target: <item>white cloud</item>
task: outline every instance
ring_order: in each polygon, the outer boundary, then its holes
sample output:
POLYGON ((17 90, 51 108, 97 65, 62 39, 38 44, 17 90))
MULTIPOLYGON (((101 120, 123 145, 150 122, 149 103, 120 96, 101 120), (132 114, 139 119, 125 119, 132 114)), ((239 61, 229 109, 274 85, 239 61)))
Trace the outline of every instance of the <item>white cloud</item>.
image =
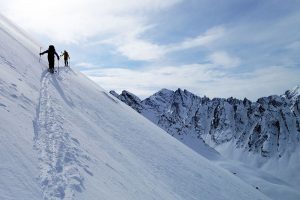
POLYGON ((207 58, 211 61, 210 62, 216 66, 217 66, 225 68, 232 68, 237 67, 240 63, 240 59, 236 57, 230 55, 226 52, 224 51, 218 51, 213 53, 207 58))
POLYGON ((157 59, 163 57, 165 53, 165 48, 162 46, 155 44, 142 40, 136 38, 132 38, 131 40, 126 41, 118 47, 118 51, 123 55, 127 57, 132 60, 141 60, 148 61, 157 59))
POLYGON ((153 43, 140 39, 139 35, 145 30, 143 30, 126 36, 122 35, 122 39, 118 38, 115 38, 111 40, 105 42, 113 45, 118 45, 118 51, 123 55, 127 57, 132 60, 144 60, 148 61, 155 60, 163 58, 166 54, 178 51, 180 51, 192 48, 201 47, 208 47, 210 44, 223 36, 225 31, 224 27, 213 27, 205 32, 204 34, 201 34, 193 38, 186 38, 181 42, 173 44, 167 45, 161 45, 153 43))
POLYGON ((145 17, 150 12, 152 13, 166 9, 180 2, 182 0, 166 0, 162 1, 158 0, 126 0, 126 2, 119 0, 53 0, 49 1, 41 0, 17 0, 3 1, 0 1, 0 10, 7 16, 12 19, 18 24, 26 29, 40 34, 45 35, 54 40, 64 42, 78 42, 97 35, 122 35, 122 33, 130 32, 145 26, 145 17))
POLYGON ((232 97, 242 98, 246 97, 252 100, 257 100, 258 98, 270 95, 278 95, 282 94, 287 90, 292 88, 295 86, 300 84, 299 76, 300 70, 296 68, 292 68, 280 66, 271 66, 255 70, 247 73, 233 74, 228 74, 221 79, 215 82, 206 85, 206 90, 208 95, 216 97, 218 96, 227 97, 234 96, 232 97))
POLYGON ((218 27, 214 27, 206 31, 205 33, 198 36, 194 38, 189 38, 185 39, 182 43, 171 45, 168 49, 169 52, 182 50, 202 46, 207 46, 218 39, 222 38, 224 36, 225 32, 225 28, 221 26, 216 26, 218 27))
POLYGON ((246 97, 252 100, 255 100, 260 97, 275 94, 281 94, 286 90, 300 83, 298 75, 300 71, 299 69, 274 66, 256 70, 246 73, 232 74, 218 70, 211 65, 205 65, 193 64, 195 65, 175 66, 152 68, 146 68, 138 70, 119 68, 108 68, 89 70, 84 71, 91 79, 107 90, 115 90, 119 92, 126 90, 130 91, 141 97, 146 97, 163 88, 175 89, 179 88, 183 88, 200 95, 206 95, 210 97, 232 97, 242 98, 246 97))
POLYGON ((92 69, 97 68, 99 67, 91 63, 86 62, 82 62, 80 63, 76 63, 75 66, 72 67, 83 69, 81 68, 88 69, 92 69))
POLYGON ((188 87, 196 82, 193 77, 197 77, 205 81, 210 81, 218 77, 216 73, 214 78, 210 75, 209 66, 203 65, 185 65, 187 66, 175 67, 167 67, 147 68, 136 70, 120 68, 109 68, 90 70, 82 71, 86 74, 93 80, 103 87, 107 89, 113 89, 119 91, 125 89, 134 92, 138 92, 138 95, 148 95, 153 92, 163 87, 167 88, 171 88, 188 87), (140 91, 144 91, 141 94, 140 91))

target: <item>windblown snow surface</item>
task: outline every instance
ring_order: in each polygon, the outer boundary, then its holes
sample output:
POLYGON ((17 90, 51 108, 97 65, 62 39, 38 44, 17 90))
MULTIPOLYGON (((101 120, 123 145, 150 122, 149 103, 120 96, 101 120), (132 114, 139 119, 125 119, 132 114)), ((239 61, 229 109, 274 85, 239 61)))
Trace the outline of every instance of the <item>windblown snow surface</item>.
POLYGON ((109 94, 80 73, 68 68, 61 68, 58 74, 51 75, 47 71, 47 63, 43 59, 39 63, 39 46, 1 15, 0 20, 0 127, 0 200, 7 200, 75 199, 90 200, 149 200, 175 200, 226 199, 251 200, 268 198, 255 188, 193 151, 141 116, 133 110, 109 94))

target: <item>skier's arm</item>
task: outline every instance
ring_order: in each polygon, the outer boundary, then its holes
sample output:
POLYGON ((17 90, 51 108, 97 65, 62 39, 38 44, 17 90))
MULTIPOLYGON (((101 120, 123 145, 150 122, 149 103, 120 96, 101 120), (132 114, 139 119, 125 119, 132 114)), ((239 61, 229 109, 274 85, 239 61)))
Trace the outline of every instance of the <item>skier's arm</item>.
POLYGON ((59 56, 56 51, 55 54, 56 55, 58 60, 59 60, 59 56))
POLYGON ((42 55, 46 53, 48 53, 48 50, 45 51, 39 54, 42 55))

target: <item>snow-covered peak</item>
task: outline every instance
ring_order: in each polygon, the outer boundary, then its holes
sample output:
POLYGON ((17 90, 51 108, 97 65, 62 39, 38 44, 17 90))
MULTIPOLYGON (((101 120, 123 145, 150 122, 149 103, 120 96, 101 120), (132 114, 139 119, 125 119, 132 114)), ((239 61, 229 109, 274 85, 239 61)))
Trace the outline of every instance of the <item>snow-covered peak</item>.
POLYGON ((296 85, 298 86, 296 86, 290 90, 287 90, 284 94, 283 96, 289 99, 295 99, 299 97, 300 95, 300 86, 296 85))
POLYGON ((173 94, 174 96, 174 91, 166 89, 163 89, 154 94, 149 97, 150 98, 145 99, 145 101, 167 101, 172 98, 173 94))
POLYGON ((168 95, 174 93, 174 91, 164 88, 158 91, 158 92, 153 95, 153 96, 158 95, 168 95))
POLYGON ((142 101, 138 98, 140 97, 138 97, 132 93, 129 92, 125 90, 123 90, 120 96, 122 98, 126 99, 130 101, 132 101, 132 103, 139 103, 142 101))
POLYGON ((125 90, 124 89, 120 95, 119 95, 114 91, 110 91, 110 95, 111 94, 122 101, 127 102, 128 105, 132 107, 136 110, 139 110, 140 109, 140 105, 141 101, 137 96, 125 90))

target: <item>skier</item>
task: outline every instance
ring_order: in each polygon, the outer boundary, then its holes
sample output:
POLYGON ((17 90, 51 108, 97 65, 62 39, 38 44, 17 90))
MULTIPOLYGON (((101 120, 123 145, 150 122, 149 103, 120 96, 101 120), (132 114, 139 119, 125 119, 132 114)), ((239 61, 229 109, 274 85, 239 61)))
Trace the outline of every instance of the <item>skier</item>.
POLYGON ((46 53, 48 53, 48 57, 49 69, 50 73, 54 73, 55 56, 56 55, 58 60, 59 60, 59 56, 55 50, 54 46, 52 45, 50 45, 48 49, 49 50, 47 50, 39 54, 42 55, 46 53))
POLYGON ((64 59, 65 67, 69 66, 69 62, 68 61, 70 58, 68 53, 65 49, 61 56, 64 56, 64 59))

